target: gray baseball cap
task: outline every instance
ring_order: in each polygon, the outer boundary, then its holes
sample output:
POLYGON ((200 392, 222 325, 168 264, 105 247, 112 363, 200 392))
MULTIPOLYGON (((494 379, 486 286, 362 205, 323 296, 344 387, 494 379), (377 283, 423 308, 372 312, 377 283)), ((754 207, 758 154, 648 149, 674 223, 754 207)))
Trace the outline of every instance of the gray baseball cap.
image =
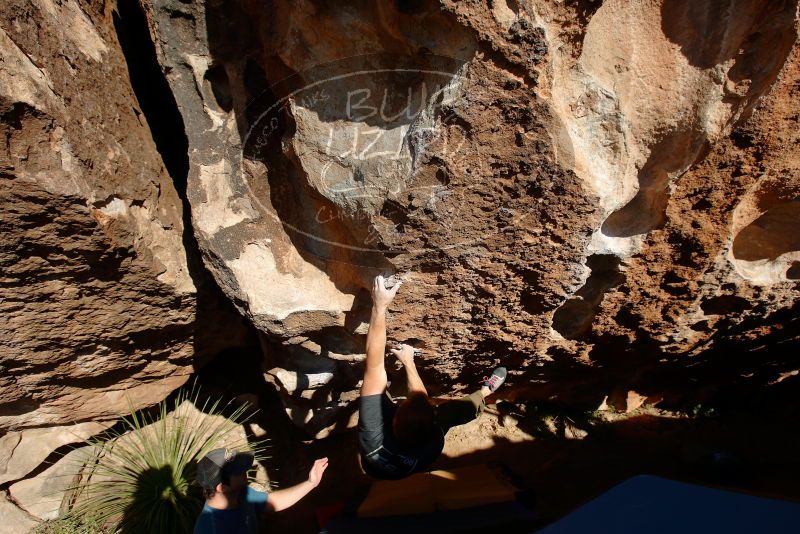
POLYGON ((246 473, 253 465, 254 461, 254 454, 247 452, 239 452, 231 449, 223 448, 218 448, 211 451, 207 454, 198 462, 196 479, 200 486, 207 489, 215 489, 218 484, 222 482, 223 475, 234 475, 246 473))

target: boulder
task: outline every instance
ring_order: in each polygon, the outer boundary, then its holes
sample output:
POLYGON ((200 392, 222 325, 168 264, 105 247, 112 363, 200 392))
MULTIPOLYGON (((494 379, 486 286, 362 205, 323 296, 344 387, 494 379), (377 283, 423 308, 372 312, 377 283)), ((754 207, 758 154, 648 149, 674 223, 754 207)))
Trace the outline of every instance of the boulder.
POLYGON ((313 1, 227 4, 145 0, 151 34, 187 128, 190 156, 187 196, 192 207, 192 224, 205 264, 229 299, 266 336, 265 371, 296 421, 315 436, 334 420, 309 415, 343 408, 357 387, 370 302, 368 288, 376 273, 411 273, 389 312, 389 337, 425 348, 418 365, 433 394, 458 392, 499 362, 511 369, 510 385, 526 396, 602 400, 608 382, 652 396, 685 387, 661 377, 661 369, 684 368, 682 356, 763 334, 765 315, 788 313, 797 297, 796 161, 786 149, 797 136, 793 88, 797 75, 797 3, 742 0, 713 4, 666 0, 652 2, 470 3, 447 1, 336 6, 313 1), (766 181, 755 185, 764 172, 782 183, 780 193, 766 181))
POLYGON ((196 294, 184 246, 183 206, 131 86, 128 67, 115 31, 112 12, 101 4, 90 5, 73 0, 10 1, 0 6, 0 125, 4 141, 0 150, 0 219, 2 227, 0 297, 0 430, 115 418, 133 408, 154 404, 185 382, 192 370, 196 294))
POLYGON ((113 423, 86 422, 68 426, 36 428, 9 432, 0 437, 0 457, 2 461, 0 465, 0 484, 23 478, 35 469, 52 453, 63 446, 80 443, 108 428, 113 423))
POLYGON ((38 521, 22 510, 9 500, 7 491, 2 491, 0 494, 0 515, 3 519, 0 523, 0 533, 5 534, 16 534, 25 533, 29 531, 37 525, 38 521))
MULTIPOLYGON (((503 396, 596 407, 606 395, 627 391, 669 405, 682 395, 705 399, 721 384, 757 389, 793 381, 795 369, 786 340, 797 339, 800 165, 792 147, 798 143, 797 84, 800 77, 797 1, 739 0, 712 3, 683 0, 564 2, 396 2, 244 1, 118 0, 113 7, 88 6, 73 0, 13 0, 0 7, 0 118, 5 138, 0 165, 2 295, 0 429, 15 430, 111 418, 162 398, 217 351, 246 339, 263 347, 263 378, 280 394, 289 417, 313 437, 353 425, 370 310, 369 287, 375 274, 401 274, 406 282, 388 312, 389 337, 423 349, 417 364, 432 396, 464 392, 497 363, 511 370, 503 396), (241 320, 230 322, 225 309, 234 308, 241 320)), ((392 389, 402 389, 403 375, 389 360, 392 389)))
POLYGON ((12 484, 9 488, 9 493, 20 508, 29 514, 41 520, 50 520, 57 519, 65 509, 64 499, 70 489, 80 482, 80 471, 82 464, 91 458, 91 446, 75 447, 64 455, 42 472, 33 477, 12 484))

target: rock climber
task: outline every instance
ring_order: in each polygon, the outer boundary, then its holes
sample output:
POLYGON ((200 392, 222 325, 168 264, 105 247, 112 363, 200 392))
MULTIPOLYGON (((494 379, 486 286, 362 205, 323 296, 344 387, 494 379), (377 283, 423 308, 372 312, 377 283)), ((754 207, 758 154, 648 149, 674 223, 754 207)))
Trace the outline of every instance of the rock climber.
POLYGON ((254 458, 253 454, 224 448, 218 448, 209 452, 197 464, 197 481, 203 490, 205 504, 195 523, 193 534, 257 534, 259 530, 259 522, 264 520, 265 513, 281 511, 292 506, 319 485, 323 474, 328 465, 328 458, 317 459, 311 467, 307 480, 289 488, 268 492, 258 491, 248 486, 247 472, 253 466, 254 458))
POLYGON ((386 310, 402 284, 400 279, 390 288, 386 287, 384 278, 378 275, 374 280, 372 290, 373 303, 366 343, 366 362, 359 409, 358 438, 362 468, 370 476, 381 479, 400 479, 424 470, 439 457, 444 445, 444 436, 450 428, 466 423, 478 417, 485 407, 485 398, 496 391, 505 380, 507 373, 504 367, 497 367, 490 376, 483 379, 479 390, 461 399, 448 401, 434 408, 414 363, 415 349, 409 345, 402 344, 391 350, 404 367, 407 380, 408 396, 401 402, 396 404, 387 391, 387 375, 384 364, 384 356, 386 345, 386 310))

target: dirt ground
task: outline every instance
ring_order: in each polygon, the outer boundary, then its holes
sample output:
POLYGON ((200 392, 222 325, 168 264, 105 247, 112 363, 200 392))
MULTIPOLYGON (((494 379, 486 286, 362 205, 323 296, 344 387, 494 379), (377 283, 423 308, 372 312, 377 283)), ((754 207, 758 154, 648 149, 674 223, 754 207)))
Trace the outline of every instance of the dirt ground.
MULTIPOLYGON (((570 417, 549 414, 544 420, 524 419, 505 413, 510 407, 501 403, 489 406, 480 419, 449 431, 442 457, 432 467, 442 469, 485 463, 503 468, 521 489, 532 490, 540 520, 536 527, 549 523, 629 477, 644 473, 775 497, 800 500, 800 464, 796 456, 800 446, 800 436, 792 430, 797 428, 797 420, 771 414, 752 414, 733 417, 678 416, 647 407, 630 414, 606 414, 589 422, 574 421, 583 428, 571 427, 570 417)), ((299 444, 277 461, 285 479, 289 483, 300 479, 303 469, 317 456, 328 455, 331 465, 318 491, 294 509, 275 516, 268 531, 317 532, 312 509, 339 501, 345 496, 363 491, 370 479, 360 473, 356 457, 355 434, 351 432, 314 443, 299 444)))

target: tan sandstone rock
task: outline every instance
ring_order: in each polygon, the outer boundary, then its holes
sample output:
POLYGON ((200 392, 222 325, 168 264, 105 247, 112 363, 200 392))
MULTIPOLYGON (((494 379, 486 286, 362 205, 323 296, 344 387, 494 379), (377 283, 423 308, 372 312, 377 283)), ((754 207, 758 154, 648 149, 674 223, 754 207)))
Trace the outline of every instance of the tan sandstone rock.
POLYGON ((64 445, 79 443, 109 427, 112 423, 87 422, 63 427, 47 427, 8 432, 0 438, 0 484, 22 478, 37 467, 54 451, 64 445))
POLYGON ((2 229, 0 256, 0 430, 100 419, 111 419, 128 410, 126 393, 136 408, 155 403, 184 382, 191 371, 196 289, 189 273, 183 241, 182 206, 133 93, 126 66, 112 23, 112 12, 101 4, 49 0, 12 1, 0 6, 0 110, 3 141, 0 151, 0 218, 2 229))
POLYGON ((5 534, 18 534, 27 532, 38 524, 37 520, 22 510, 8 499, 8 494, 5 490, 0 493, 0 518, 3 518, 0 522, 0 533, 5 534))

